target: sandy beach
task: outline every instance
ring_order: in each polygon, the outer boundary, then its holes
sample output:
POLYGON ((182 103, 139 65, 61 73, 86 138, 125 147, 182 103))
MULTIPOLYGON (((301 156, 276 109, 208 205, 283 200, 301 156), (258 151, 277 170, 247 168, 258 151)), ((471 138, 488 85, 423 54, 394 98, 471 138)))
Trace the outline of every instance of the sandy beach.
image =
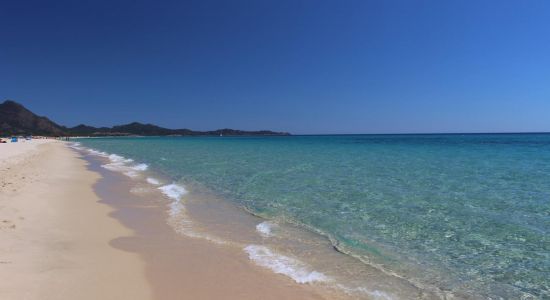
POLYGON ((151 299, 151 290, 144 274, 145 265, 138 255, 117 250, 109 245, 109 241, 117 237, 132 235, 131 231, 109 216, 112 208, 98 203, 99 199, 91 187, 99 178, 98 174, 85 170, 86 162, 80 159, 60 142, 49 140, 35 140, 31 142, 1 145, 0 172, 0 299, 151 299))
POLYGON ((130 181, 124 176, 101 169, 62 142, 50 140, 1 144, 0 154, 0 299, 326 299, 328 294, 321 293, 312 286, 298 284, 290 279, 254 265, 241 250, 217 245, 204 240, 188 238, 177 234, 165 222, 165 207, 162 201, 152 201, 145 196, 138 197, 130 193, 130 181))

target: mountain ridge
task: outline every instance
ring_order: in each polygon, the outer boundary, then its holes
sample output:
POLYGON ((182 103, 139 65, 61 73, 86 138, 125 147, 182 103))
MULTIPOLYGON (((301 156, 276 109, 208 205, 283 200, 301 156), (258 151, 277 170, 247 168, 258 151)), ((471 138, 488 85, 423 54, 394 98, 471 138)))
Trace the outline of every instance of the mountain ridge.
POLYGON ((231 129, 227 128, 208 131, 197 131, 185 128, 181 129, 171 129, 162 127, 148 123, 132 122, 127 124, 117 125, 110 127, 96 127, 82 124, 72 127, 63 126, 58 124, 44 116, 39 116, 35 114, 21 104, 11 100, 5 100, 0 106, 0 136, 21 135, 67 136, 218 136, 222 135, 227 136, 274 136, 291 135, 287 132, 277 132, 268 130, 248 131, 231 129))

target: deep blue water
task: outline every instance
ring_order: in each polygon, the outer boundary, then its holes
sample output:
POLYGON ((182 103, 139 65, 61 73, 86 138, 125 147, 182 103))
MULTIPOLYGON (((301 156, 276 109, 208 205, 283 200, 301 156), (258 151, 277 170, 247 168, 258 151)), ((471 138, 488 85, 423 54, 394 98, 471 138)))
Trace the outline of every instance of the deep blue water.
POLYGON ((550 134, 480 134, 476 135, 362 135, 263 137, 222 137, 103 138, 78 140, 85 146, 132 158, 166 174, 184 185, 198 183, 265 218, 284 220, 310 228, 327 235, 340 250, 404 276, 448 290, 463 290, 487 297, 499 296, 511 299, 519 297, 550 298, 550 134))

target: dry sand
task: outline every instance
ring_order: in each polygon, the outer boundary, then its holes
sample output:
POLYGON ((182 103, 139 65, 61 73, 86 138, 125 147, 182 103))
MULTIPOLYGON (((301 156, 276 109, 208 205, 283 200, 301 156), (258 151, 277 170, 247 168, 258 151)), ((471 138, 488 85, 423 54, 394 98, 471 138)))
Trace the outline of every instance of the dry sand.
POLYGON ((99 175, 86 170, 86 162, 80 159, 60 142, 54 141, 35 140, 10 144, 0 144, 0 299, 151 299, 151 291, 144 272, 145 266, 139 255, 117 250, 108 244, 114 238, 132 235, 131 231, 107 215, 113 208, 98 203, 99 199, 91 186, 99 179, 99 175))
POLYGON ((129 190, 130 182, 121 175, 95 168, 61 141, 33 141, 14 144, 0 144, 0 299, 242 299, 322 299, 333 298, 308 285, 301 285, 284 276, 277 275, 250 262, 243 251, 213 244, 206 241, 183 237, 175 233, 166 223, 165 210, 161 202, 133 197, 129 190))

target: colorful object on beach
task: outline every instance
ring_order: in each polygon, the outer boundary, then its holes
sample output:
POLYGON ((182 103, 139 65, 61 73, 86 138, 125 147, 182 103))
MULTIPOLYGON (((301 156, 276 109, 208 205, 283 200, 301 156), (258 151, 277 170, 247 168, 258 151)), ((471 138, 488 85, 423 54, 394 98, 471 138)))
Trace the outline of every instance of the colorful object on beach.
POLYGON ((18 137, 12 137, 11 140, 12 143, 17 142, 18 142, 18 137))

